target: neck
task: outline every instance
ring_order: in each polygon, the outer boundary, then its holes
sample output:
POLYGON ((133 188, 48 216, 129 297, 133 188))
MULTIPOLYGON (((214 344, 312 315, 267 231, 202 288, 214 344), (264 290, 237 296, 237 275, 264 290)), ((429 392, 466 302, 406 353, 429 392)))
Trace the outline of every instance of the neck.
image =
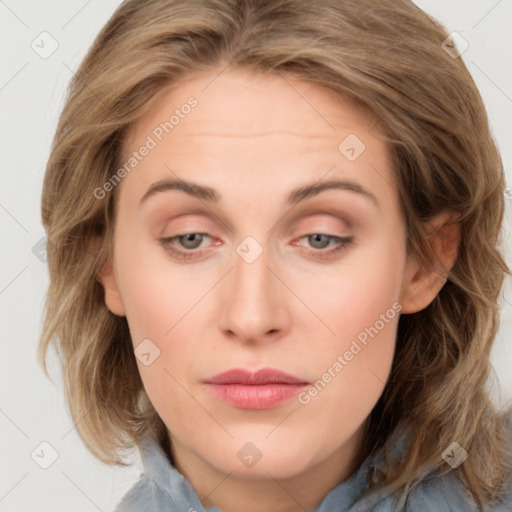
POLYGON ((224 512, 238 512, 242 502, 244 512, 299 512, 315 509, 335 486, 350 476, 361 464, 362 430, 360 429, 336 451, 323 461, 301 473, 278 479, 268 474, 267 478, 255 480, 235 477, 230 473, 221 472, 195 453, 173 440, 171 444, 172 459, 176 468, 189 481, 199 497, 205 509, 215 506, 224 512))

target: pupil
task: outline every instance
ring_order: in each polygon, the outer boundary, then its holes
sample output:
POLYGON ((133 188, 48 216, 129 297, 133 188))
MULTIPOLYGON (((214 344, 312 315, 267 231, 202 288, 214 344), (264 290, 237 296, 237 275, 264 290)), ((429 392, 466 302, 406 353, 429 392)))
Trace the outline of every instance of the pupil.
MULTIPOLYGON (((325 242, 325 235, 321 234, 316 234, 311 236, 313 237, 315 243, 317 242, 321 242, 321 240, 323 236, 325 242)), ((322 245, 321 243, 319 244, 322 245)))
POLYGON ((196 233, 193 233, 185 235, 185 239, 186 247, 191 248, 195 248, 194 243, 195 242, 197 242, 197 240, 193 240, 197 237, 198 241, 200 235, 196 233), (192 242, 192 246, 188 246, 187 243, 188 242, 192 242))

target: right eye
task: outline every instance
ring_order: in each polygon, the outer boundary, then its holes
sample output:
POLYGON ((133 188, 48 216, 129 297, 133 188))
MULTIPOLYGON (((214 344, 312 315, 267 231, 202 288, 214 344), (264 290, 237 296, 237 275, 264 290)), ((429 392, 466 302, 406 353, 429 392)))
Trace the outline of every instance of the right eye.
POLYGON ((173 255, 182 259, 188 259, 196 257, 200 257, 202 253, 198 256, 195 251, 205 237, 209 236, 205 233, 185 233, 187 234, 177 235, 170 237, 161 238, 160 242, 165 249, 173 255), (187 250, 182 250, 178 249, 172 244, 175 240, 184 245, 187 250))

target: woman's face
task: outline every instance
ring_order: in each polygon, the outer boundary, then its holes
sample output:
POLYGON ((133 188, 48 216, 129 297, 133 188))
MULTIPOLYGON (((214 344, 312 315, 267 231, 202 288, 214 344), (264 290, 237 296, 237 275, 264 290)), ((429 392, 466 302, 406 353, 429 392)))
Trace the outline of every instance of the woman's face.
POLYGON ((160 99, 135 126, 126 142, 118 196, 112 273, 104 278, 107 306, 115 313, 127 317, 140 374, 148 396, 170 432, 173 455, 184 466, 195 463, 243 478, 289 478, 322 464, 336 467, 355 456, 363 423, 381 395, 391 367, 399 315, 407 275, 405 233, 385 145, 372 119, 336 100, 332 94, 314 85, 279 76, 231 69, 192 75, 160 99), (239 375, 213 378, 232 369, 245 370, 245 379, 239 375), (260 374, 260 380, 251 381, 251 373, 263 369, 276 370, 260 374), (191 185, 177 188, 177 180, 191 185), (295 377, 289 381, 276 371, 295 377))

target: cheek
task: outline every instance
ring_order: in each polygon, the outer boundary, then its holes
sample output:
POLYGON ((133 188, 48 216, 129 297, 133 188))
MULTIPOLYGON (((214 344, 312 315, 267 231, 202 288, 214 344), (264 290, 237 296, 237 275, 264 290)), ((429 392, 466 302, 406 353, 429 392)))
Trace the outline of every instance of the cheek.
POLYGON ((189 382, 196 377, 198 356, 202 351, 196 340, 200 339, 195 330, 203 317, 203 306, 199 303, 206 290, 200 284, 181 277, 179 273, 169 275, 169 269, 160 265, 149 265, 137 266, 135 259, 119 270, 125 277, 122 293, 131 337, 134 348, 140 375, 151 402, 167 425, 179 425, 194 406, 187 391, 189 382), (140 354, 150 353, 149 364, 145 364, 140 354))
POLYGON ((323 335, 317 335, 315 345, 310 347, 308 361, 313 362, 316 371, 315 378, 324 375, 323 380, 328 383, 336 381, 334 388, 339 387, 342 393, 356 389, 361 392, 366 384, 371 383, 368 389, 371 394, 380 387, 379 380, 385 381, 388 375, 395 347, 396 333, 401 306, 397 299, 397 288, 393 280, 381 280, 375 283, 368 277, 368 272, 357 284, 346 282, 329 288, 328 302, 323 297, 314 304, 317 310, 322 312, 321 319, 324 325, 322 329, 323 335), (328 377, 336 374, 336 379, 328 377))
MULTIPOLYGON (((343 348, 342 340, 351 340, 366 328, 374 325, 399 299, 406 255, 401 248, 400 242, 393 246, 386 241, 390 238, 382 235, 351 253, 338 264, 319 272, 311 284, 300 284, 300 278, 295 281, 295 289, 301 289, 301 296, 311 307, 323 323, 327 343, 334 348, 343 348)), ((394 316, 398 305, 391 309, 388 316, 394 316)))
POLYGON ((204 295, 204 282, 200 282, 191 275, 191 271, 182 271, 178 265, 172 263, 163 250, 155 241, 148 241, 142 235, 137 239, 137 243, 132 244, 120 235, 116 248, 116 259, 115 263, 119 286, 134 346, 144 338, 159 340, 165 339, 167 334, 173 327, 200 298, 200 291, 204 295))
MULTIPOLYGON (((358 429, 371 412, 382 394, 390 372, 393 359, 400 308, 400 303, 392 301, 388 290, 379 290, 382 294, 354 304, 357 300, 343 302, 337 311, 333 311, 328 321, 336 334, 326 335, 317 338, 316 346, 308 351, 306 355, 311 374, 311 385, 297 397, 303 408, 304 425, 315 431, 318 436, 341 442, 358 429)), ((324 446, 325 456, 329 448, 324 446)))
POLYGON ((387 247, 384 236, 379 244, 360 252, 353 258, 347 258, 346 265, 337 269, 336 274, 326 275, 319 279, 314 293, 309 293, 310 304, 322 321, 322 335, 317 335, 315 346, 310 348, 308 361, 315 370, 313 376, 315 383, 303 396, 302 403, 324 415, 336 418, 336 425, 343 416, 344 421, 354 421, 354 426, 368 415, 382 392, 392 364, 401 305, 398 301, 399 297, 405 255, 397 248, 387 247))

